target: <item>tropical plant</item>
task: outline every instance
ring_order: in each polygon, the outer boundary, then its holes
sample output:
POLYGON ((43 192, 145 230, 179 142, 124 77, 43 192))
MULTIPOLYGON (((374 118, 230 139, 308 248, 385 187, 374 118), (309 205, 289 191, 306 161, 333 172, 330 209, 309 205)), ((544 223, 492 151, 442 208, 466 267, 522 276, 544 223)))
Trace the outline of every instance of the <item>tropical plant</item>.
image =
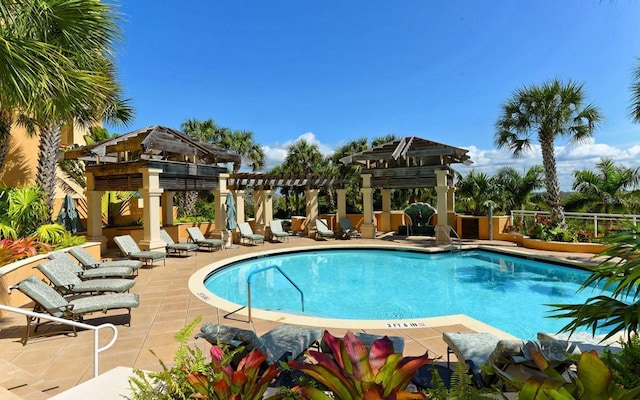
POLYGON ((472 170, 458 181, 457 185, 457 193, 459 201, 466 206, 466 210, 471 212, 475 215, 481 215, 486 208, 487 201, 492 200, 495 195, 495 185, 493 179, 485 173, 479 172, 472 170))
POLYGON ((24 186, 16 188, 0 188, 0 231, 3 237, 20 238, 33 234, 40 225, 49 219, 49 209, 45 202, 44 194, 40 188, 36 186, 24 186))
POLYGON ((46 252, 50 250, 50 247, 46 244, 38 242, 35 237, 28 237, 16 240, 10 239, 4 239, 0 240, 0 266, 5 265, 23 258, 30 257, 42 252, 46 252))
POLYGON ((606 351, 603 353, 602 358, 606 365, 610 368, 614 382, 626 388, 640 387, 640 337, 635 335, 628 341, 620 341, 621 348, 619 352, 606 351))
POLYGON ((584 304, 553 304, 555 314, 551 317, 558 318, 570 318, 570 322, 561 329, 565 332, 575 332, 578 328, 585 327, 590 328, 594 336, 598 328, 610 328, 609 332, 604 338, 610 338, 619 333, 626 332, 629 339, 638 332, 640 321, 640 229, 631 222, 626 221, 624 225, 626 233, 613 237, 604 239, 604 243, 609 246, 597 256, 605 258, 598 266, 590 267, 590 274, 582 286, 582 290, 596 286, 611 290, 611 295, 600 295, 589 298, 584 304))
MULTIPOLYGON (((309 144, 305 139, 300 139, 289 146, 287 155, 280 172, 300 176, 305 176, 310 175, 315 172, 317 168, 324 160, 317 144, 309 144)), ((298 205, 302 203, 299 200, 301 189, 297 187, 293 188, 295 203, 298 205)), ((294 211, 301 215, 302 211, 298 208, 294 211)))
POLYGON ((557 174, 554 147, 554 142, 557 136, 568 137, 569 141, 580 143, 591 137, 597 124, 601 119, 599 110, 593 105, 583 105, 585 98, 582 85, 570 81, 566 84, 555 79, 540 85, 535 85, 517 90, 512 97, 502 107, 502 114, 496 124, 495 144, 499 148, 508 148, 514 157, 520 156, 532 147, 532 135, 536 135, 541 148, 547 194, 547 204, 551 213, 551 222, 555 225, 565 228, 566 223, 560 195, 560 188, 557 174))
POLYGON ((303 364, 294 360, 289 363, 292 368, 303 372, 319 382, 331 391, 329 395, 315 386, 303 386, 298 389, 303 398, 318 400, 327 399, 351 400, 356 399, 427 399, 423 393, 405 391, 412 377, 420 367, 432 361, 426 353, 419 357, 402 357, 402 353, 394 353, 392 342, 386 337, 374 341, 369 352, 364 345, 352 332, 348 331, 342 340, 325 331, 323 339, 330 349, 332 355, 315 351, 308 352, 317 362, 316 364, 303 364))
POLYGON ((628 168, 617 165, 610 159, 602 158, 596 165, 597 172, 590 170, 574 171, 574 182, 572 187, 576 192, 572 193, 565 201, 565 206, 582 211, 608 213, 625 212, 630 209, 636 208, 639 202, 637 193, 633 193, 640 182, 640 168, 628 168))
POLYGON ((499 169, 494 176, 494 182, 498 188, 498 197, 501 204, 501 208, 508 212, 514 209, 524 210, 526 205, 530 204, 530 199, 533 191, 542 188, 544 184, 543 179, 544 169, 540 166, 530 167, 522 176, 514 167, 503 167, 499 169))
POLYGON ((539 352, 532 350, 531 356, 541 373, 528 378, 524 383, 505 372, 496 370, 501 377, 519 388, 518 399, 523 400, 630 400, 637 399, 640 394, 640 387, 626 389, 619 386, 613 381, 611 371, 599 357, 596 351, 583 352, 578 361, 575 375, 570 375, 568 380, 557 371, 553 367, 539 352))

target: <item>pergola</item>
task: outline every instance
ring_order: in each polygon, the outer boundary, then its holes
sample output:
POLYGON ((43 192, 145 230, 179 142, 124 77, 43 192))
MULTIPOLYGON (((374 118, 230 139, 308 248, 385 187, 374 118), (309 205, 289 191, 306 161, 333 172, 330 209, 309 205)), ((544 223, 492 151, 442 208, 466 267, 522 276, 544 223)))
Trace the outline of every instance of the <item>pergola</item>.
POLYGON ((160 238, 160 220, 159 211, 161 198, 163 206, 163 224, 173 226, 173 196, 176 191, 209 190, 217 191, 216 208, 217 215, 225 215, 226 187, 221 186, 219 178, 227 173, 226 163, 239 163, 243 160, 240 155, 205 142, 198 141, 176 130, 160 126, 150 126, 110 139, 67 151, 64 159, 76 159, 88 162, 85 169, 86 185, 86 195, 88 204, 87 227, 87 239, 102 242, 106 247, 106 238, 102 235, 101 198, 105 191, 138 191, 142 196, 144 204, 144 238, 140 243, 141 247, 148 249, 164 248, 164 243, 160 238))
POLYGON ((373 190, 381 188, 383 209, 381 224, 381 231, 390 231, 390 217, 391 189, 424 188, 435 187, 437 194, 438 225, 442 229, 436 229, 436 240, 445 240, 437 236, 449 231, 444 228, 455 224, 455 198, 454 171, 450 164, 458 163, 471 164, 472 162, 467 154, 468 150, 439 143, 417 137, 411 136, 392 141, 353 155, 341 158, 340 162, 344 164, 359 163, 362 167, 361 171, 364 217, 364 222, 361 227, 363 237, 375 238, 376 227, 373 223, 373 190))

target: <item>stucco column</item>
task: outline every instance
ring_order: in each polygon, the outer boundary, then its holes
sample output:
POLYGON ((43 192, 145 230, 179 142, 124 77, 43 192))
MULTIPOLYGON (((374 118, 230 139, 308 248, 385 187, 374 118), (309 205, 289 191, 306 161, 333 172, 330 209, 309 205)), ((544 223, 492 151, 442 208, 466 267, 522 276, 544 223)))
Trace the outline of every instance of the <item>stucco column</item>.
POLYGON ((361 174, 362 182, 361 192, 363 197, 363 205, 364 221, 360 228, 362 237, 373 239, 376 235, 376 228, 373 222, 373 189, 371 186, 371 174, 361 174))
POLYGON ((271 220, 273 220, 273 190, 264 190, 264 212, 265 226, 268 226, 271 220))
POLYGON ((95 190, 95 179, 93 174, 89 172, 85 172, 86 185, 85 194, 87 201, 87 233, 86 240, 92 242, 100 242, 101 252, 105 252, 107 247, 108 237, 103 236, 102 225, 102 218, 101 201, 104 191, 99 191, 95 190))
POLYGON ((340 218, 343 218, 347 216, 346 209, 346 197, 347 189, 336 189, 337 199, 337 212, 336 219, 339 224, 340 218))
POLYGON ((236 209, 236 214, 237 222, 244 222, 246 221, 245 210, 244 191, 242 190, 237 190, 233 192, 235 201, 236 209))
POLYGON ((174 226, 173 200, 175 192, 164 192, 161 197, 162 211, 162 226, 174 226))
POLYGON ((382 201, 382 207, 381 224, 380 231, 387 232, 391 231, 391 189, 381 189, 382 201))
POLYGON ((227 231, 226 201, 228 193, 227 186, 227 180, 230 174, 223 174, 225 173, 219 175, 218 187, 214 192, 215 221, 215 233, 216 237, 226 241, 229 235, 227 231))
POLYGON ((255 217, 254 228, 255 232, 253 233, 258 233, 262 234, 264 232, 265 222, 265 193, 263 187, 258 187, 253 190, 254 208, 254 213, 255 217))
POLYGON ((448 207, 447 196, 448 192, 447 181, 447 170, 436 170, 436 181, 437 203, 437 212, 438 216, 437 220, 437 224, 435 228, 436 243, 439 244, 450 243, 449 231, 447 227, 449 226, 447 214, 448 207))
POLYGON ((455 194, 456 188, 451 186, 448 190, 447 197, 447 211, 448 223, 451 227, 456 226, 455 202, 455 194))
POLYGON ((139 190, 143 198, 144 207, 143 212, 143 222, 144 230, 143 239, 139 244, 142 250, 148 250, 165 251, 165 243, 160 238, 160 198, 163 192, 159 183, 159 176, 163 169, 153 169, 141 168, 139 171, 143 176, 142 182, 143 188, 139 190))
POLYGON ((306 207, 307 229, 307 233, 309 237, 314 237, 316 230, 315 222, 318 217, 319 213, 318 200, 318 189, 313 189, 307 188, 305 191, 306 207))

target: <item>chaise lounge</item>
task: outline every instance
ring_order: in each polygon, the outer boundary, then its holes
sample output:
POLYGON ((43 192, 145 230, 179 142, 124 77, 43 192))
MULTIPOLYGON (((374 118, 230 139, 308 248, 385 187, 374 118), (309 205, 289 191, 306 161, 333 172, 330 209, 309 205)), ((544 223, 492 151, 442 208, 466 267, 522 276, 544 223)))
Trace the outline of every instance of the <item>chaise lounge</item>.
POLYGON ((317 240, 322 237, 322 238, 329 237, 333 238, 336 236, 335 235, 334 231, 330 230, 325 219, 316 218, 315 222, 316 226, 315 240, 317 240))
POLYGON ((347 238, 356 237, 361 237, 360 232, 356 229, 354 228, 350 219, 345 217, 346 218, 340 218, 340 228, 341 230, 347 238))
POLYGON ((210 250, 217 248, 221 250, 225 248, 225 244, 223 240, 217 239, 206 239, 198 227, 193 227, 185 229, 187 232, 191 241, 201 248, 204 248, 210 250))
POLYGON ((135 272, 133 268, 121 266, 115 266, 96 268, 84 268, 74 261, 64 252, 53 252, 48 255, 49 259, 54 260, 65 265, 67 268, 83 280, 109 278, 134 278, 135 272))
MULTIPOLYGON (((35 302, 33 312, 45 312, 55 317, 69 319, 75 321, 81 321, 84 315, 95 312, 101 312, 105 313, 109 310, 120 309, 128 309, 128 324, 130 327, 131 321, 131 309, 139 306, 139 298, 137 294, 127 293, 120 293, 83 297, 67 300, 61 295, 37 277, 33 275, 8 288, 10 292, 14 289, 18 290, 35 302)), ((30 336, 31 325, 35 320, 35 325, 34 332, 36 332, 39 326, 43 324, 37 319, 27 316, 27 328, 22 342, 25 346, 30 336)), ((73 327, 74 336, 77 336, 76 328, 73 327)))
POLYGON ((94 293, 116 292, 121 293, 129 291, 136 282, 132 279, 99 279, 81 280, 69 267, 62 259, 55 259, 41 263, 35 267, 44 274, 51 284, 60 294, 64 295, 94 293))
POLYGON ((478 387, 489 387, 497 384, 499 380, 497 374, 493 375, 488 374, 482 366, 486 365, 509 373, 524 381, 533 372, 537 370, 531 355, 531 350, 535 350, 543 355, 549 362, 552 367, 560 372, 565 371, 573 362, 569 360, 568 356, 573 354, 580 355, 580 348, 574 343, 566 341, 522 340, 501 340, 491 333, 465 333, 443 332, 443 339, 447 345, 447 365, 450 365, 450 354, 455 354, 459 361, 466 363, 478 387))
POLYGON ((264 236, 260 234, 255 234, 252 229, 249 223, 245 222, 241 222, 237 224, 240 232, 241 241, 243 239, 248 240, 250 244, 254 244, 260 243, 264 244, 264 236))
POLYGON ((289 241, 289 234, 283 230, 281 220, 271 220, 270 225, 271 239, 274 240, 286 239, 286 241, 289 241))
POLYGON ((196 252, 196 256, 199 248, 198 244, 192 243, 175 243, 171 236, 164 230, 160 230, 160 237, 165 243, 166 254, 169 255, 173 254, 180 256, 188 256, 190 252, 196 252))
POLYGON ((68 251, 80 264, 85 269, 102 268, 121 267, 130 268, 137 274, 138 270, 145 264, 142 261, 136 260, 123 260, 103 261, 101 262, 94 258, 93 255, 84 248, 80 246, 76 246, 69 249, 68 251))
POLYGON ((151 264, 152 265, 155 261, 162 260, 164 265, 166 265, 166 254, 161 251, 142 251, 134 240, 130 235, 123 235, 121 236, 115 236, 113 239, 123 255, 130 259, 139 260, 143 262, 147 265, 151 264))

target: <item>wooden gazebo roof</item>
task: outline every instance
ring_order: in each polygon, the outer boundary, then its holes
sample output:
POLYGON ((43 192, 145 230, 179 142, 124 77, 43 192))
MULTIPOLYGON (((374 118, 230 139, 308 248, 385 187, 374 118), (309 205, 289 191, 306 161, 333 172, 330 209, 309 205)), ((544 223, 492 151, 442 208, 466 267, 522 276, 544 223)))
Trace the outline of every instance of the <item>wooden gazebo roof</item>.
POLYGON ((243 161, 239 154, 204 142, 198 141, 176 130, 160 126, 151 126, 109 139, 67 151, 64 159, 77 159, 93 162, 86 166, 86 170, 94 175, 97 190, 139 190, 142 186, 142 177, 141 168, 161 169, 160 180, 160 188, 171 191, 200 190, 210 190, 218 188, 218 174, 227 172, 227 167, 218 164, 237 163, 243 161))
POLYGON ((453 186, 454 170, 449 166, 454 163, 463 163, 468 164, 472 162, 467 154, 468 150, 435 142, 417 137, 413 136, 403 138, 339 159, 343 164, 358 163, 362 165, 362 174, 372 174, 372 187, 387 188, 405 188, 436 187, 436 170, 447 170, 448 185, 453 186))
POLYGON ((334 177, 329 177, 317 175, 299 176, 287 174, 273 174, 251 173, 234 173, 229 176, 228 183, 229 188, 242 190, 247 187, 258 186, 262 186, 266 188, 285 187, 315 187, 315 188, 339 185, 345 183, 342 178, 334 177))

